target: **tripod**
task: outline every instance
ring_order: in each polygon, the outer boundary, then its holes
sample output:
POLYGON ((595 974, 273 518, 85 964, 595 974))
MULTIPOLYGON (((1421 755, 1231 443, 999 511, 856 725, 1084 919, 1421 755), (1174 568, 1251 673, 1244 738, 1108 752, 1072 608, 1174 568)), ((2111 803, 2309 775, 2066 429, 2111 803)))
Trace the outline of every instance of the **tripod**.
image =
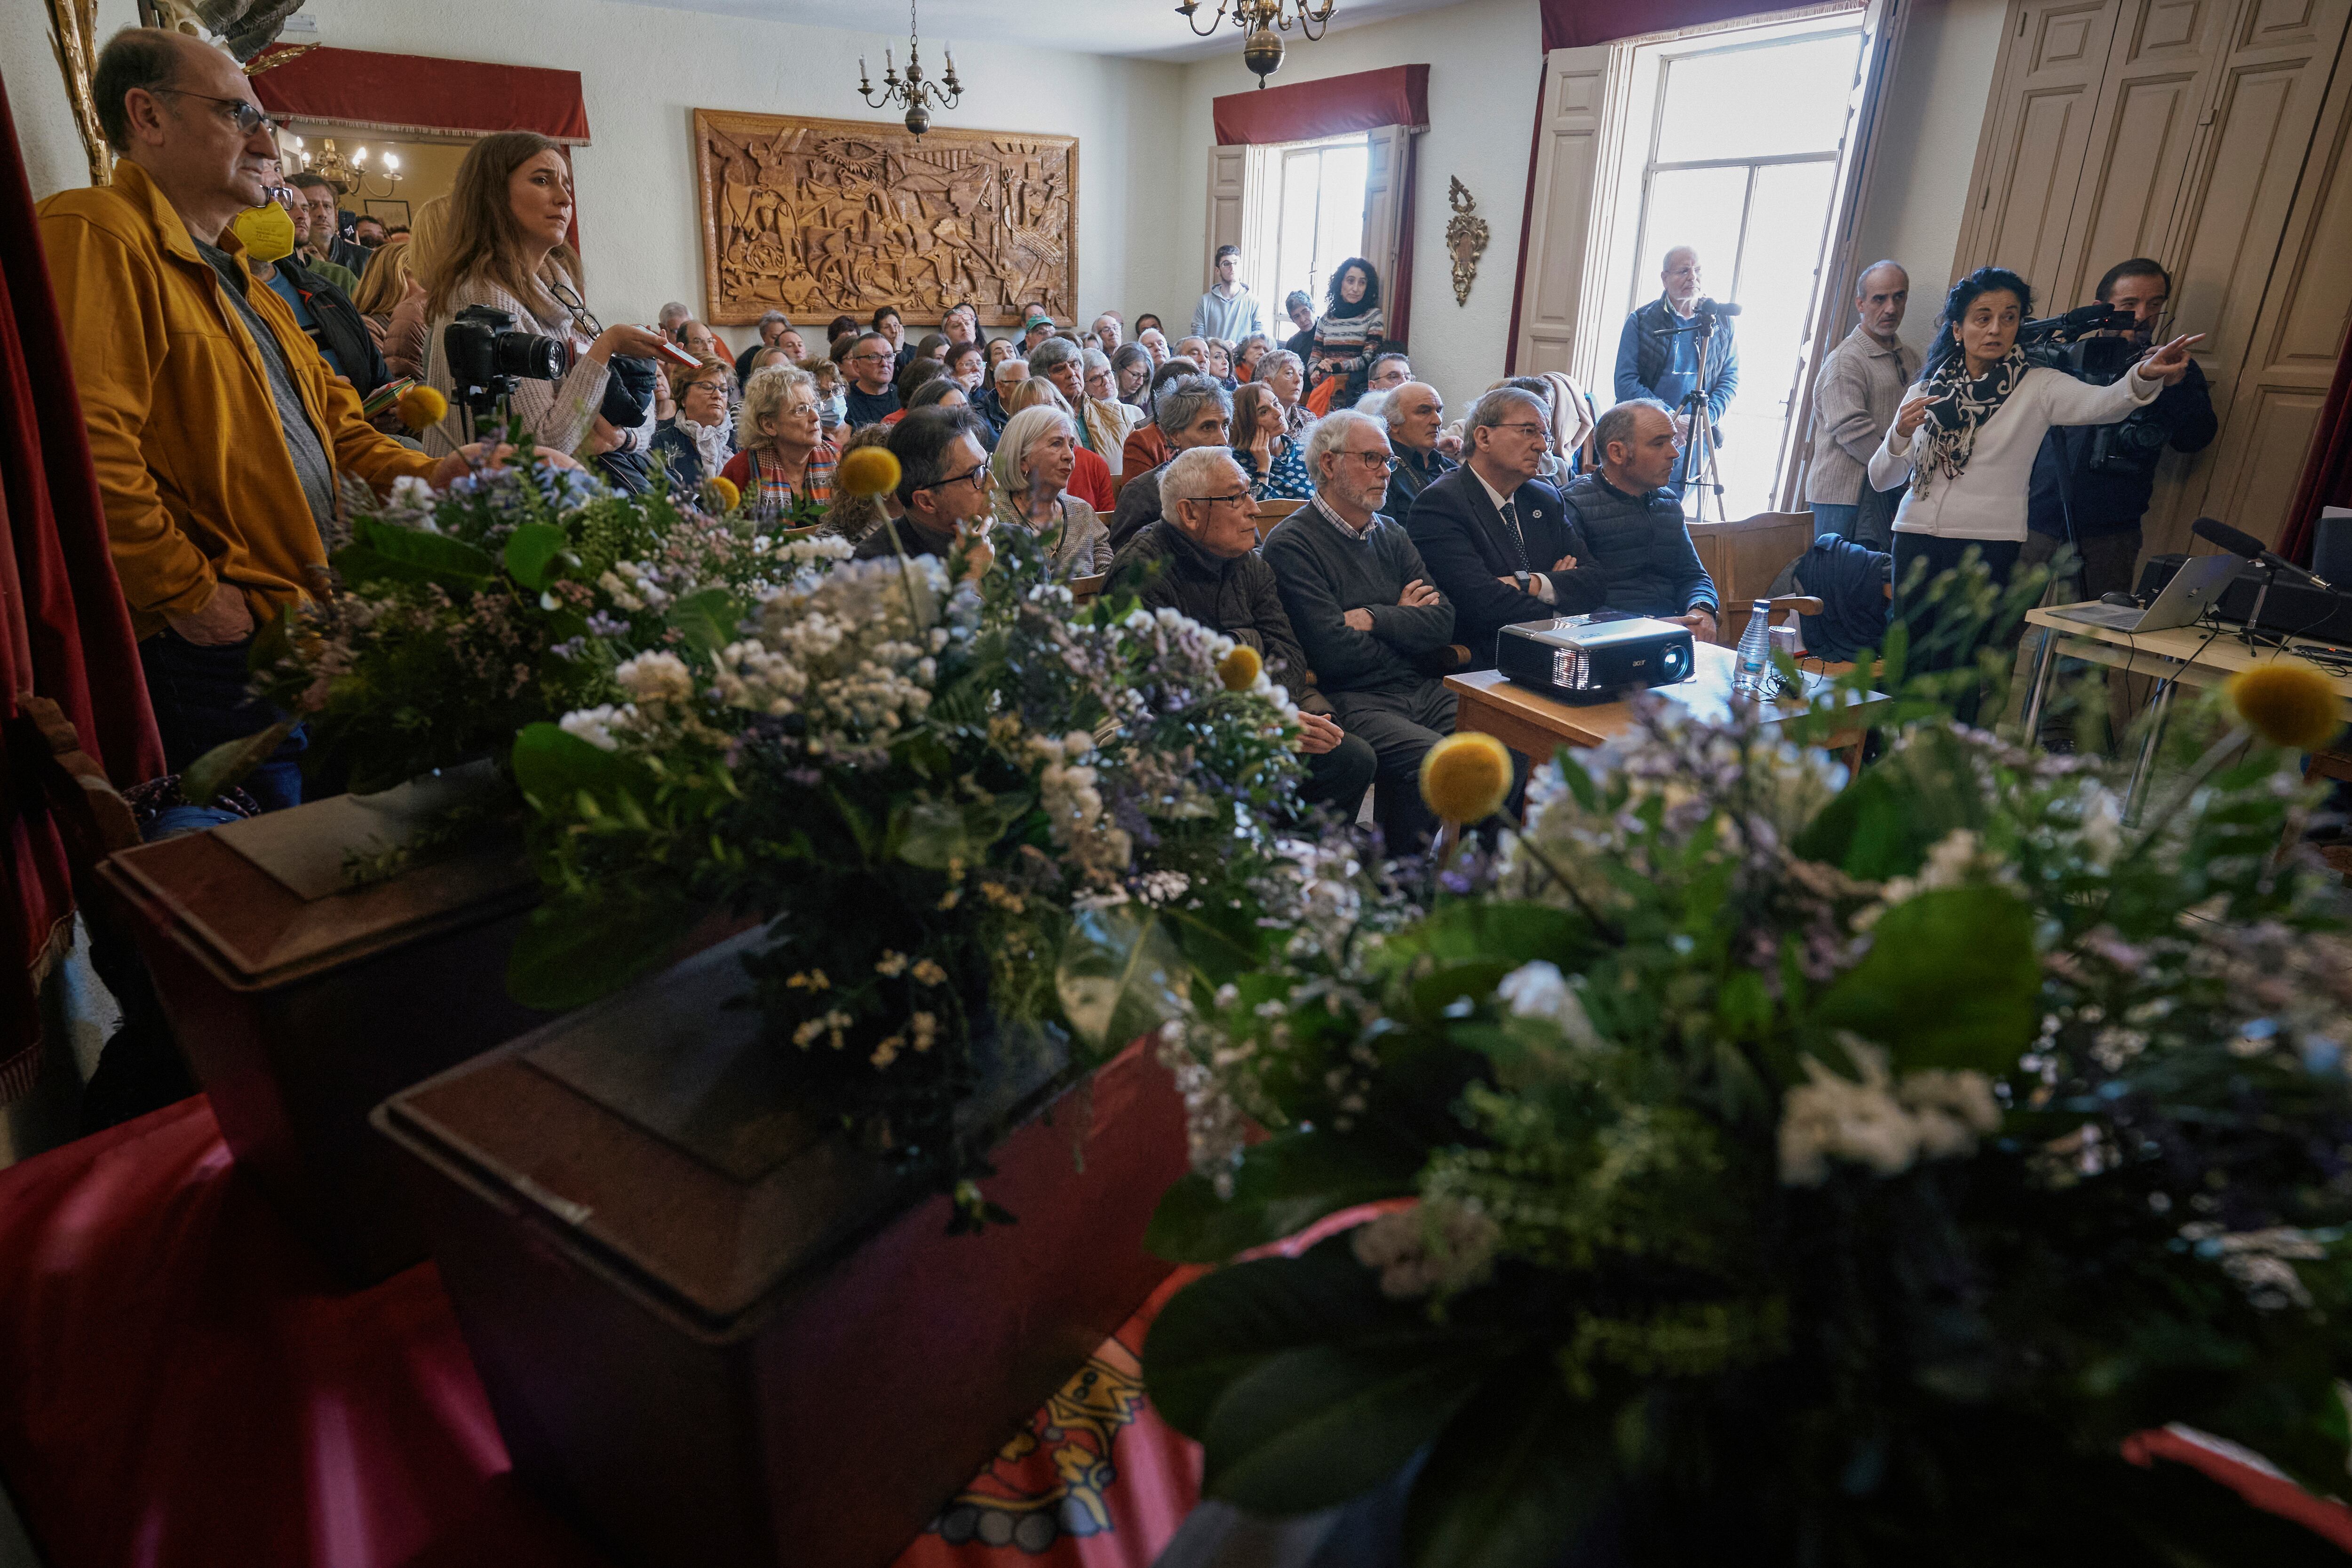
POLYGON ((1691 502, 1690 521, 1704 521, 1707 492, 1713 495, 1718 521, 1728 521, 1717 462, 1717 443, 1707 405, 1709 351, 1718 315, 1713 309, 1701 308, 1686 324, 1656 330, 1657 336, 1694 333, 1697 354, 1697 368, 1693 388, 1681 401, 1677 413, 1684 418, 1688 434, 1679 465, 1683 497, 1691 502))

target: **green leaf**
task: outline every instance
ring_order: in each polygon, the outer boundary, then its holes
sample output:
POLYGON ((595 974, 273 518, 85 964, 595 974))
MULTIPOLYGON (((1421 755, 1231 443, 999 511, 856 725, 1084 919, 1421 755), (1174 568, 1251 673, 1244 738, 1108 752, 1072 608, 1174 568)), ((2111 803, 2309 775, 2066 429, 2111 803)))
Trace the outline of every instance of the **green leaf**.
POLYGON ((1220 1263, 1244 1250, 1294 1235, 1323 1216, 1352 1205, 1413 1193, 1421 1159, 1413 1153, 1384 1150, 1366 1141, 1318 1131, 1285 1132, 1247 1149, 1234 1174, 1231 1199, 1220 1199, 1208 1177, 1189 1174, 1162 1195, 1144 1238, 1147 1250, 1173 1262, 1220 1263))
POLYGON ((960 805, 945 801, 916 801, 901 806, 893 814, 889 841, 898 858, 925 869, 946 871, 954 861, 969 866, 980 863, 1008 827, 1028 811, 1031 797, 1024 794, 1008 794, 960 805))
POLYGON ((571 542, 563 528, 546 523, 532 522, 520 525, 509 537, 501 554, 508 574, 525 588, 536 592, 545 587, 551 576, 550 569, 571 542))
POLYGON ((658 897, 635 898, 607 887, 586 898, 552 900, 535 909, 511 950, 507 979, 509 996, 528 1006, 553 1011, 580 1005, 618 990, 657 967, 675 952, 681 934, 694 924, 700 912, 681 900, 658 897))
POLYGON ((1178 1016, 1190 974, 1172 931, 1154 911, 1138 912, 1134 905, 1076 911, 1072 918, 1055 973, 1056 990, 1068 1023, 1081 1042, 1097 1052, 1114 1049, 1178 1016))
POLYGON ((685 596, 673 605, 668 623, 680 633, 690 649, 707 658, 714 658, 725 647, 738 639, 738 627, 749 611, 743 602, 725 587, 709 587, 685 596))
POLYGON ((2006 889, 1980 885, 1922 892, 1887 910, 1873 929, 1870 953, 1821 994, 1811 1021, 1823 1026, 1848 1028, 1888 1048, 1896 1072, 1938 1068, 2007 1072, 2035 1037, 2040 1019, 2041 970, 2033 946, 2032 910, 2006 889))
POLYGON ((1261 968, 1273 934, 1257 923, 1254 907, 1195 910, 1164 909, 1160 912, 1175 934, 1184 958, 1199 977, 1213 988, 1234 981, 1261 968))
POLYGON ((1492 1376, 1447 1426, 1415 1481, 1407 1505, 1403 1533, 1408 1560, 1418 1568, 1551 1568, 1599 1514, 1615 1483, 1605 1423, 1593 1406, 1572 1400, 1549 1359, 1535 1354, 1511 1363, 1492 1376))
POLYGON ((383 581, 436 584, 454 591, 478 592, 496 584, 501 573, 499 563, 480 549, 455 538, 362 518, 353 521, 354 542, 335 553, 332 563, 347 582, 355 584, 383 581))
POLYGON ((1836 795, 1799 835, 1792 847, 1802 858, 1832 865, 1857 878, 1871 880, 1916 874, 1931 847, 1956 829, 1981 829, 1989 809, 1963 747, 1948 728, 1930 726, 1915 731, 1908 741, 1836 795))
POLYGON ((1540 959, 1554 963, 1565 972, 1575 972, 1593 948, 1588 923, 1575 911, 1531 902, 1503 900, 1467 900, 1447 903, 1383 944, 1383 961, 1398 968, 1425 954, 1442 963, 1499 963, 1504 973, 1524 963, 1540 959))
POLYGON ((286 741, 300 721, 287 717, 258 732, 215 746, 194 760, 181 774, 182 798, 193 805, 205 805, 249 774, 286 741))
POLYGON ((1496 1360, 1491 1345, 1470 1338, 1420 1335, 1382 1343, 1317 1344, 1277 1353, 1239 1377, 1218 1401, 1206 1426, 1203 1493, 1258 1512, 1292 1515, 1341 1503, 1390 1478, 1443 1429, 1496 1360))
POLYGON ((603 805, 651 791, 652 778, 639 760, 609 752, 551 723, 543 721, 527 726, 517 734, 510 761, 519 786, 545 815, 566 812, 583 791, 603 805))

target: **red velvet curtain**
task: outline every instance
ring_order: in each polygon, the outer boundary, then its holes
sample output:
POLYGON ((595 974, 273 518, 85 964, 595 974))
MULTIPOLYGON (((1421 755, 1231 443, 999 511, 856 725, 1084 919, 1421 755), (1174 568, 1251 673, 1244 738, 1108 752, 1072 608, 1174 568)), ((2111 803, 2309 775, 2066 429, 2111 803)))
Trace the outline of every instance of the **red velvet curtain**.
MULTIPOLYGON (((532 131, 569 144, 585 144, 590 139, 579 72, 331 47, 316 47, 268 68, 251 78, 257 98, 276 116, 386 130, 483 135, 506 131, 532 131)), ((279 46, 260 57, 265 61, 288 47, 279 46)))
MULTIPOLYGON (((1427 89, 1430 66, 1421 64, 1392 67, 1217 97, 1213 105, 1215 142, 1220 145, 1273 144, 1399 125, 1419 128, 1428 125, 1427 89)), ((1399 258, 1393 276, 1382 280, 1387 337, 1391 342, 1406 342, 1409 331, 1417 186, 1417 139, 1408 138, 1405 164, 1400 174, 1399 258)))
POLYGON ((1593 45, 1793 8, 1789 6, 1759 6, 1754 0, 1540 0, 1543 47, 1546 53, 1557 48, 1593 45))
POLYGON ((77 729, 82 749, 121 786, 160 775, 164 766, 127 612, 110 556, 103 512, 5 84, 0 87, 0 726, 10 763, 0 774, 0 1102, 29 1088, 38 1064, 37 979, 54 954, 74 906, 66 853, 27 764, 40 742, 18 705, 19 693, 53 700, 77 729))
POLYGON ((2313 447, 2299 483, 2276 550, 2286 558, 2307 565, 2311 562, 2318 518, 2324 506, 2352 506, 2352 330, 2347 330, 2339 355, 2337 369, 2322 411, 2313 447))

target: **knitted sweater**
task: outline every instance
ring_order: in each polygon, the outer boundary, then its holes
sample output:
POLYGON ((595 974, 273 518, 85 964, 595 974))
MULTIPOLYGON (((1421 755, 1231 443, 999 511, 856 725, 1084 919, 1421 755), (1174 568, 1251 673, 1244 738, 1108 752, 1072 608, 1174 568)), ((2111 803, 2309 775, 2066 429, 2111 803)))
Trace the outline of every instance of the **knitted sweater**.
POLYGON ((572 350, 571 368, 560 381, 517 380, 511 396, 511 408, 541 449, 573 455, 584 441, 597 415, 611 372, 607 362, 581 357, 593 341, 565 310, 562 318, 538 315, 520 299, 485 277, 460 281, 444 310, 432 321, 426 333, 425 381, 450 398, 450 413, 423 437, 427 452, 445 457, 466 439, 466 415, 457 396, 445 353, 445 331, 462 310, 479 304, 514 314, 515 331, 562 340, 572 350))
POLYGON ((1382 308, 1375 306, 1355 316, 1340 317, 1327 312, 1316 321, 1310 363, 1330 357, 1343 360, 1337 374, 1347 375, 1368 367, 1370 357, 1379 352, 1384 334, 1384 313, 1382 308))
POLYGON ((1275 573, 1283 604, 1322 692, 1411 690, 1430 679, 1416 660, 1447 644, 1454 628, 1454 607, 1442 595, 1432 605, 1408 608, 1398 602, 1407 583, 1430 583, 1429 574, 1403 526, 1377 514, 1360 537, 1333 518, 1318 498, 1276 525, 1266 537, 1261 552, 1275 573), (1374 626, 1368 633, 1345 625, 1347 610, 1368 609, 1374 626))

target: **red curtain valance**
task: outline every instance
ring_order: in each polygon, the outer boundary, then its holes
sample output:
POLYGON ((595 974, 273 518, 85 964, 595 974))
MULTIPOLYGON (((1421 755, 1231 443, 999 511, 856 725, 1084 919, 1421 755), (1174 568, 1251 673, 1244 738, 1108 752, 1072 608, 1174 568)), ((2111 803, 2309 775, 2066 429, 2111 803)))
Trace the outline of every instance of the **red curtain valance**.
POLYGON ((578 71, 320 47, 271 65, 272 56, 290 51, 281 44, 264 53, 252 82, 257 99, 274 116, 414 133, 452 133, 477 136, 509 131, 532 131, 568 145, 585 145, 591 140, 578 71))
POLYGON ((1554 49, 1606 43, 1623 38, 1721 22, 1786 7, 1759 6, 1755 0, 1540 0, 1543 49, 1548 53, 1554 49))
POLYGON ((1393 67, 1217 97, 1213 102, 1214 138, 1218 145, 1271 144, 1399 125, 1421 128, 1428 125, 1428 64, 1393 67))

